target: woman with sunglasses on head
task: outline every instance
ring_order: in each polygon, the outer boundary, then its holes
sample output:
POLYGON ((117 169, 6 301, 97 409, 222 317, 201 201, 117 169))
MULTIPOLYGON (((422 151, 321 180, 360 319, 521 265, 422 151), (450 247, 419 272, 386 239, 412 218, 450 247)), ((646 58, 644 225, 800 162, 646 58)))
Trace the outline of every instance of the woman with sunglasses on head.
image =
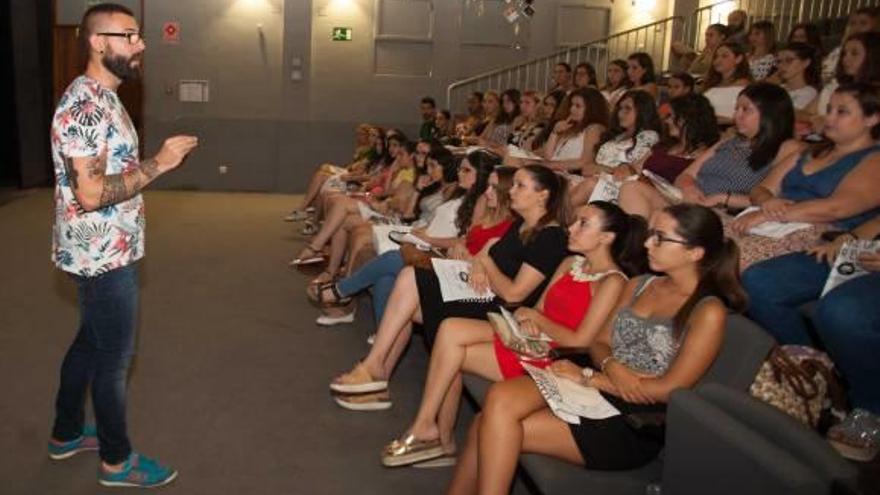
MULTIPOLYGON (((618 206, 605 202, 596 202, 579 209, 573 224, 569 226, 568 250, 575 255, 563 260, 535 307, 520 307, 514 314, 523 331, 536 337, 543 333, 552 339, 552 346, 581 347, 590 345, 609 315, 629 277, 644 273, 648 267, 644 244, 647 225, 643 219, 627 215, 618 206)), ((506 347, 493 331, 492 324, 484 320, 460 318, 446 318, 441 325, 433 351, 421 405, 414 421, 404 435, 390 443, 383 452, 382 463, 390 467, 407 465, 453 454, 455 450, 453 430, 460 400, 462 372, 472 373, 495 382, 524 375, 523 362, 543 368, 550 364, 549 358, 527 358, 506 347)))
POLYGON ((460 458, 447 494, 507 494, 521 453, 546 455, 593 470, 631 470, 652 461, 662 450, 665 430, 662 420, 671 391, 694 386, 705 374, 721 350, 728 310, 742 311, 747 300, 738 278, 738 251, 735 243, 725 237, 719 216, 705 206, 681 204, 669 207, 652 216, 647 246, 650 269, 660 275, 641 276, 628 282, 611 316, 588 351, 592 365, 583 369, 569 361, 555 361, 548 369, 559 378, 597 389, 621 414, 600 420, 580 418, 580 424, 568 424, 553 414, 532 378, 528 376, 497 383, 489 390, 481 414, 472 422, 464 451, 460 458), (634 427, 631 417, 657 417, 656 426, 634 427))

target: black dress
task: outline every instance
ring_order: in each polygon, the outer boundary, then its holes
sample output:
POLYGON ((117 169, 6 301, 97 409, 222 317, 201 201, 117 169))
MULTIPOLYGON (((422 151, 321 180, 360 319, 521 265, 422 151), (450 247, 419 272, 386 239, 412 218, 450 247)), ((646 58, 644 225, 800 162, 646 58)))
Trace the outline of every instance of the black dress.
MULTIPOLYGON (((519 218, 501 239, 490 248, 489 255, 502 273, 511 279, 515 278, 524 262, 540 272, 546 277, 521 304, 525 306, 535 306, 558 266, 567 255, 567 235, 561 226, 546 226, 536 232, 532 232, 527 242, 523 243, 520 237, 520 230, 523 222, 519 218)), ((506 303, 497 297, 492 301, 461 301, 443 302, 438 279, 432 270, 416 268, 415 274, 422 314, 424 333, 431 348, 439 326, 445 318, 454 317, 485 319, 488 312, 497 311, 498 306, 506 303)))

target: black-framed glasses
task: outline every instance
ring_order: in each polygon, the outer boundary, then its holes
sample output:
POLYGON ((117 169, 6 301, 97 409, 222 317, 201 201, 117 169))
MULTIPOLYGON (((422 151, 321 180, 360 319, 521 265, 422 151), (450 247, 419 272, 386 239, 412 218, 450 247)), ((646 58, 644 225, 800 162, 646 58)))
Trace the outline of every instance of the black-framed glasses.
POLYGON ((125 37, 130 45, 135 45, 144 40, 144 38, 141 32, 101 32, 97 35, 112 37, 125 37))
POLYGON ((648 239, 650 239, 654 245, 658 246, 665 242, 675 243, 687 246, 691 243, 685 240, 672 238, 667 236, 662 232, 655 229, 648 229, 648 239))

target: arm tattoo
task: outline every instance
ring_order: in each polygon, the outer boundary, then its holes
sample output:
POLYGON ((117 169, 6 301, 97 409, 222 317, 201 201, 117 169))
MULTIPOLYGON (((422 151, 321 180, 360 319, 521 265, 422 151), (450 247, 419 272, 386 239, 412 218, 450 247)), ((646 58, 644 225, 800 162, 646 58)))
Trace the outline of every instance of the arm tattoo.
POLYGON ((125 173, 108 175, 104 176, 103 185, 100 201, 100 206, 102 207, 118 203, 126 200, 134 196, 144 188, 149 181, 149 177, 146 176, 141 169, 135 169, 125 173))
POLYGON ((103 188, 100 201, 101 207, 121 202, 130 197, 127 190, 123 174, 115 174, 111 175, 105 176, 103 183, 103 188))
POLYGON ((106 153, 94 158, 87 162, 86 166, 88 173, 88 177, 91 179, 97 178, 102 176, 105 174, 106 166, 106 153))
POLYGON ((140 169, 143 173, 148 179, 152 179, 159 175, 158 163, 155 158, 151 158, 141 162, 140 169))
POLYGON ((73 158, 65 156, 63 160, 65 171, 69 181, 70 187, 74 190, 78 189, 79 186, 78 181, 78 173, 76 169, 73 164, 73 158))

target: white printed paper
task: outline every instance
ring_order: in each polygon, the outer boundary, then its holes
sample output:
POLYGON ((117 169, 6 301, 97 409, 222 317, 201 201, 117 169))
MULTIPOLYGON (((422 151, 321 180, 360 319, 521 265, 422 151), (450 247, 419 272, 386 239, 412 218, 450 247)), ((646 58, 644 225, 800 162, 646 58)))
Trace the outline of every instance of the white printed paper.
POLYGON ((858 262, 858 258, 863 254, 870 254, 880 251, 880 241, 858 240, 853 240, 845 243, 841 248, 836 258, 820 297, 824 297, 829 292, 836 287, 850 280, 864 275, 868 273, 858 262))
POLYGON ((434 271, 438 279, 442 296, 443 302, 458 301, 491 301, 496 295, 490 290, 484 293, 478 293, 469 285, 470 262, 459 260, 432 258, 431 260, 434 271))
POLYGON ((558 377, 549 371, 523 363, 523 367, 533 379, 548 405, 557 417, 571 424, 580 424, 580 417, 589 419, 600 420, 620 415, 620 411, 604 398, 596 388, 584 386, 566 379, 558 377))
POLYGON ((596 201, 603 201, 616 203, 620 192, 620 184, 616 182, 611 174, 603 173, 598 176, 598 181, 587 203, 590 203, 596 201))
MULTIPOLYGON (((795 232, 809 228, 813 225, 809 223, 799 222, 785 222, 767 221, 753 227, 749 231, 750 234, 776 239, 781 239, 795 232)), ((744 210, 735 217, 738 218, 753 212, 760 211, 760 208, 755 205, 744 210)))

